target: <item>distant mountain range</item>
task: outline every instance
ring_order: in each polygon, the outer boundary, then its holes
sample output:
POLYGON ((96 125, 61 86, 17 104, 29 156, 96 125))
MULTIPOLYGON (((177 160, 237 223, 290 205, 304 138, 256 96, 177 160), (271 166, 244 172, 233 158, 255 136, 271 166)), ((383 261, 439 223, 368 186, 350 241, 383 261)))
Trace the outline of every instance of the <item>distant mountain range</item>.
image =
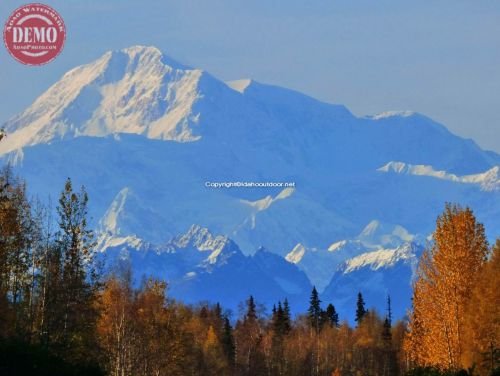
POLYGON ((70 70, 23 112, 2 124, 8 136, 0 142, 0 159, 12 163, 29 184, 31 192, 43 198, 57 194, 68 176, 88 189, 94 226, 99 229, 99 248, 107 261, 129 257, 138 276, 153 274, 168 279, 172 296, 191 302, 216 299, 234 309, 250 292, 266 304, 287 296, 294 305, 306 304, 312 283, 320 288, 324 301, 333 301, 345 315, 350 314, 358 289, 366 295, 367 304, 384 309, 386 293, 392 294, 396 313, 401 317, 409 304, 410 283, 422 249, 446 201, 471 206, 491 239, 500 234, 500 155, 480 149, 473 141, 454 136, 442 125, 418 113, 403 111, 356 118, 345 106, 325 103, 294 91, 247 80, 224 83, 203 70, 185 67, 153 47, 134 46, 120 51, 108 52, 96 61, 70 70), (212 182, 294 182, 294 187, 258 188, 210 188, 212 182))

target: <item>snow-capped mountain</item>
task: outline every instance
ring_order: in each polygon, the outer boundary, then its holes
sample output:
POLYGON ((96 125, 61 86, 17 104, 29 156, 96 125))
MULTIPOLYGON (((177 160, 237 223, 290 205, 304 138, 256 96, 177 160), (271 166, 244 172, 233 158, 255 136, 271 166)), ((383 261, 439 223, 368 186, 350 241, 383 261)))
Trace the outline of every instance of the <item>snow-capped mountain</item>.
POLYGON ((373 246, 396 247, 406 242, 410 242, 414 241, 423 242, 422 238, 408 232, 408 230, 401 226, 382 222, 374 219, 375 220, 370 221, 358 236, 357 239, 365 245, 368 246, 373 246))
POLYGON ((190 111, 199 97, 198 85, 206 78, 201 70, 188 69, 164 56, 156 48, 132 47, 122 51, 109 52, 93 63, 78 67, 65 74, 60 80, 41 96, 24 112, 6 123, 5 130, 12 134, 8 143, 1 145, 4 151, 35 144, 50 142, 57 139, 80 136, 103 136, 115 133, 126 133, 141 134, 153 139, 174 140, 181 142, 193 141, 200 137, 193 134, 198 115, 190 111))
POLYGON ((285 256, 286 260, 296 265, 305 272, 313 285, 321 292, 325 289, 330 282, 333 276, 344 262, 373 251, 391 247, 396 248, 408 242, 417 242, 421 244, 425 244, 425 240, 423 236, 417 236, 409 233, 406 229, 399 225, 393 225, 382 222, 378 220, 371 220, 356 238, 349 240, 344 240, 335 242, 325 248, 311 248, 299 243, 285 256))
POLYGON ((299 243, 286 255, 285 259, 291 263, 297 265, 299 269, 304 271, 313 285, 317 288, 319 292, 323 291, 330 281, 337 268, 345 261, 351 258, 359 255, 372 249, 366 246, 358 240, 345 240, 334 243, 326 249, 308 248, 299 243))
POLYGON ((422 165, 413 165, 400 162, 389 162, 388 164, 378 169, 378 171, 385 172, 389 172, 412 175, 427 176, 445 180, 467 184, 478 184, 483 190, 490 191, 496 191, 500 190, 500 178, 499 173, 500 167, 498 166, 493 167, 489 170, 483 173, 460 176, 444 171, 436 171, 432 166, 422 165))
POLYGON ((385 304, 387 300, 387 296, 391 296, 394 317, 402 318, 410 307, 412 284, 423 248, 414 243, 406 243, 396 248, 390 249, 379 249, 361 254, 342 263, 333 276, 329 284, 323 292, 323 299, 327 301, 334 301, 339 312, 345 316, 352 317, 355 310, 358 291, 362 293, 368 308, 375 307, 380 313, 384 313, 385 304))
MULTIPOLYGON (((326 286, 339 265, 367 252, 383 249, 395 249, 404 242, 424 240, 434 228, 436 218, 447 201, 470 205, 492 240, 500 227, 499 154, 482 150, 473 142, 453 135, 442 125, 418 113, 392 111, 373 116, 357 117, 342 105, 325 103, 295 91, 247 80, 226 83, 202 70, 184 66, 153 47, 136 46, 107 53, 99 59, 69 71, 25 110, 2 125, 7 135, 0 143, 0 159, 11 162, 28 182, 31 192, 42 198, 56 195, 70 176, 76 185, 85 185, 90 196, 90 213, 99 232, 99 249, 110 255, 129 252, 134 263, 145 266, 142 271, 172 276, 171 290, 196 299, 205 282, 230 289, 237 299, 251 291, 262 299, 297 290, 289 280, 275 279, 261 261, 275 265, 270 252, 260 251, 253 262, 247 256, 261 247, 283 256, 307 274, 318 287, 326 286), (195 245, 182 247, 178 236, 194 223, 223 236, 203 252, 195 245), (257 182, 294 183, 273 188, 215 188, 215 183, 257 182), (231 282, 241 273, 250 277, 252 271, 263 277, 254 280, 251 289, 231 282)), ((372 272, 383 275, 398 269, 399 262, 390 267, 372 272)), ((207 299, 225 291, 214 288, 214 295, 201 294, 207 299)), ((347 275, 357 275, 357 269, 347 275)))
POLYGON ((188 303, 197 303, 202 301, 221 302, 229 309, 237 310, 238 304, 248 298, 250 294, 256 295, 259 301, 269 306, 277 301, 287 298, 295 305, 295 309, 304 309, 311 286, 306 275, 295 266, 279 256, 261 248, 252 256, 245 256, 234 242, 226 236, 215 236, 206 228, 193 224, 186 233, 177 236, 162 246, 136 247, 131 243, 115 243, 108 238, 109 247, 100 256, 105 262, 108 271, 124 261, 130 263, 135 274, 137 283, 144 277, 152 276, 163 279, 168 283, 170 297, 181 299, 188 303))
POLYGON ((308 250, 299 245, 285 258, 260 247, 252 256, 245 256, 234 242, 226 236, 214 236, 209 230, 198 225, 192 225, 186 233, 176 236, 164 245, 156 246, 139 241, 118 241, 124 238, 107 237, 107 248, 100 255, 109 271, 125 261, 132 265, 138 284, 144 277, 153 276, 167 281, 170 296, 191 303, 203 301, 223 302, 226 307, 234 311, 238 309, 239 304, 252 294, 269 308, 274 302, 287 298, 292 304, 293 312, 303 312, 306 308, 312 286, 306 272, 314 283, 319 278, 322 284, 313 283, 321 290, 321 299, 325 304, 333 303, 344 319, 351 319, 357 292, 362 292, 370 308, 383 312, 387 295, 391 295, 395 317, 402 318, 409 306, 411 295, 411 286, 422 248, 414 243, 405 243, 396 248, 368 248, 358 241, 343 241, 335 243, 326 251, 308 250), (320 266, 329 265, 328 272, 320 266))

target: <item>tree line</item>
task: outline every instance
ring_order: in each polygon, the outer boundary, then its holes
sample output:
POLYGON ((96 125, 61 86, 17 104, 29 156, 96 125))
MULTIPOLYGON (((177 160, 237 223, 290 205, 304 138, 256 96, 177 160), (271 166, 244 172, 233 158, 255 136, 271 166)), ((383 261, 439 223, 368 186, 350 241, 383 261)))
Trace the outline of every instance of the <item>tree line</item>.
POLYGON ((477 222, 471 209, 449 204, 437 220, 434 236, 420 262, 414 284, 413 306, 407 319, 393 322, 390 297, 387 298, 387 310, 381 314, 367 308, 360 291, 354 311, 355 327, 340 319, 333 302, 323 303, 316 289, 312 289, 308 312, 293 316, 288 300, 277 301, 268 314, 252 295, 243 303, 239 314, 233 315, 218 304, 186 305, 169 297, 167 282, 145 277, 139 286, 135 285, 132 267, 125 262, 116 265, 111 272, 104 272, 96 257, 94 232, 88 226, 88 196, 84 188, 75 191, 71 180, 67 179, 54 210, 28 197, 26 184, 7 167, 0 174, 0 375, 170 375, 270 375, 382 375, 498 375, 500 326, 498 281, 500 241, 493 247, 489 247, 481 224, 477 222))

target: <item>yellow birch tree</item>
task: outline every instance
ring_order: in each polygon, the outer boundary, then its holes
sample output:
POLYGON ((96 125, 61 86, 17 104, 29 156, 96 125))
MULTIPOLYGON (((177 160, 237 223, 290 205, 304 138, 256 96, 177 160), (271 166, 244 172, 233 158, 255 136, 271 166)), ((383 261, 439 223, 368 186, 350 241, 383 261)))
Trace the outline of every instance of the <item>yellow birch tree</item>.
POLYGON ((443 369, 456 370, 463 367, 462 361, 464 352, 465 334, 465 311, 474 285, 488 253, 488 246, 483 227, 474 216, 472 210, 455 205, 447 204, 443 213, 438 217, 432 245, 424 254, 420 262, 414 287, 413 308, 410 318, 409 333, 406 345, 407 352, 417 366, 433 366, 443 369))

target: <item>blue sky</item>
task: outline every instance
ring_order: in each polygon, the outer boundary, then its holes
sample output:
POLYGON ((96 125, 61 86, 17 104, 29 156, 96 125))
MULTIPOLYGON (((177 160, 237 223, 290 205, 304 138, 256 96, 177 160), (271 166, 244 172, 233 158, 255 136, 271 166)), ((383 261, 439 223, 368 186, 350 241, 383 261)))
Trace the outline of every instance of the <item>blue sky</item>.
MULTIPOLYGON (((93 60, 106 51, 136 44, 155 45, 172 57, 186 64, 204 69, 224 80, 250 77, 259 81, 292 88, 328 102, 345 104, 357 115, 373 114, 387 110, 415 110, 440 121, 456 134, 473 139, 484 148, 500 152, 500 0, 442 0, 438 1, 374 0, 253 1, 222 0, 53 0, 44 2, 56 8, 64 18, 69 32, 64 52, 51 64, 41 67, 24 67, 9 57, 4 48, 0 48, 0 123, 23 109, 70 68, 93 60)), ((27 2, 6 0, 0 3, 0 19, 2 24, 14 8, 27 2)))

